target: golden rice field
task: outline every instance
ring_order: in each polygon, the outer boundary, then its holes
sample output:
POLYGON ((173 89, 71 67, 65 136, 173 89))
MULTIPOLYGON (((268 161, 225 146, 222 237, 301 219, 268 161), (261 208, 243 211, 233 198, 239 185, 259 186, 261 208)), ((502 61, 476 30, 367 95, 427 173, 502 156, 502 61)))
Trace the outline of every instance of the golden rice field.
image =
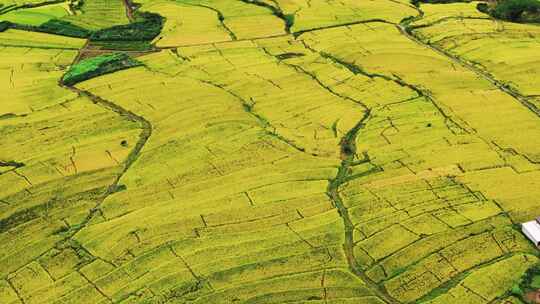
POLYGON ((0 31, 0 304, 76 303, 309 304, 489 304, 529 304, 520 289, 529 272, 540 267, 540 252, 521 232, 520 223, 540 217, 540 26, 496 20, 476 9, 477 2, 413 5, 407 0, 136 0, 33 1, 0 0, 0 21, 11 25, 0 31), (133 40, 117 40, 93 49, 93 36, 75 36, 42 25, 69 26, 91 32, 110 29, 144 31, 147 13, 162 15, 161 31, 150 39, 151 49, 133 50, 133 40), (85 79, 69 86, 64 79, 80 70, 85 79), (114 62, 118 51, 132 57, 114 62))

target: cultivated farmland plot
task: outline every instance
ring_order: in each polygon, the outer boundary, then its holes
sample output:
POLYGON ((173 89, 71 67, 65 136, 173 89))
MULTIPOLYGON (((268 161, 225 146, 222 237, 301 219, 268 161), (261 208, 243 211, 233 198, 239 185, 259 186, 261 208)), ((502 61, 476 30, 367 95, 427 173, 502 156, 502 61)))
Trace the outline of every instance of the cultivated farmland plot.
POLYGON ((540 30, 539 24, 502 21, 476 9, 479 2, 411 3, 407 0, 352 1, 290 0, 107 0, 32 1, 0 0, 0 303, 205 303, 377 304, 530 303, 540 281, 540 254, 521 232, 519 224, 540 216, 540 30))

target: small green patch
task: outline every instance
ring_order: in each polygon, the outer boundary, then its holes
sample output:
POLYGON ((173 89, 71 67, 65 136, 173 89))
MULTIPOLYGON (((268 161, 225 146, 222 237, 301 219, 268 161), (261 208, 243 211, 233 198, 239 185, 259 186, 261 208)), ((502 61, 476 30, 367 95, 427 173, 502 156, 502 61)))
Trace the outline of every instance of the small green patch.
POLYGON ((530 288, 531 287, 535 289, 540 289, 540 274, 536 274, 538 275, 533 276, 532 280, 530 284, 530 288))
POLYGON ((524 295, 524 293, 522 289, 520 288, 519 284, 514 284, 511 289, 511 292, 512 294, 520 297, 524 295))
POLYGON ((294 25, 295 19, 295 15, 293 14, 285 14, 283 18, 286 24, 286 27, 290 29, 294 25))
POLYGON ((69 71, 62 77, 62 82, 66 85, 70 86, 97 76, 141 65, 139 61, 133 59, 124 53, 114 53, 100 56, 84 60, 70 67, 69 71))
POLYGON ((88 30, 70 23, 66 21, 55 19, 53 19, 43 24, 38 27, 38 31, 42 31, 48 33, 73 37, 81 38, 85 38, 89 37, 91 32, 88 30))
MULTIPOLYGON (((21 30, 30 31, 40 32, 71 37, 80 38, 85 38, 89 37, 91 33, 90 31, 72 24, 68 22, 57 19, 52 19, 38 26, 36 26, 7 22, 7 28, 12 28, 21 30)), ((2 31, 1 28, 0 26, 0 31, 2 31)))

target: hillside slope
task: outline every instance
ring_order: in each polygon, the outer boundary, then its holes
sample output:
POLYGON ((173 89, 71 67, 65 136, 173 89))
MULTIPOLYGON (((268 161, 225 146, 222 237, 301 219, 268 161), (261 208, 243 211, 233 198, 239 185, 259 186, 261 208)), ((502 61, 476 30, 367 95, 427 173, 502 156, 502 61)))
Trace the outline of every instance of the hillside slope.
POLYGON ((0 62, 0 188, 0 303, 288 303, 339 304, 424 303, 525 303, 532 273, 537 270, 540 254, 521 232, 519 224, 540 215, 540 49, 540 26, 497 20, 477 10, 477 2, 413 5, 407 0, 242 0, 38 1, 0 1, 0 62))

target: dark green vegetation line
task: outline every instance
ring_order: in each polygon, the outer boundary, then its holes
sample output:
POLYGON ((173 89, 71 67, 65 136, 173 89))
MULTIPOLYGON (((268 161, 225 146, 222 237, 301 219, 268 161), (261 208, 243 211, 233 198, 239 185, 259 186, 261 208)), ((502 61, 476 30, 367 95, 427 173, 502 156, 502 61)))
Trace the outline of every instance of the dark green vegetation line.
POLYGON ((19 168, 24 166, 26 164, 15 161, 1 161, 0 159, 0 167, 10 167, 19 168))
POLYGON ((345 241, 343 247, 351 272, 359 278, 380 298, 389 304, 395 304, 399 303, 396 299, 392 298, 384 288, 378 285, 365 275, 355 257, 354 252, 354 225, 352 221, 348 210, 340 196, 339 192, 339 188, 348 181, 351 176, 351 166, 370 162, 369 158, 366 154, 363 159, 355 162, 355 156, 357 155, 356 146, 356 140, 360 132, 365 126, 367 121, 371 116, 371 111, 367 110, 362 118, 341 140, 340 145, 342 160, 336 177, 331 180, 327 189, 327 194, 337 209, 340 216, 343 220, 345 233, 345 241))

